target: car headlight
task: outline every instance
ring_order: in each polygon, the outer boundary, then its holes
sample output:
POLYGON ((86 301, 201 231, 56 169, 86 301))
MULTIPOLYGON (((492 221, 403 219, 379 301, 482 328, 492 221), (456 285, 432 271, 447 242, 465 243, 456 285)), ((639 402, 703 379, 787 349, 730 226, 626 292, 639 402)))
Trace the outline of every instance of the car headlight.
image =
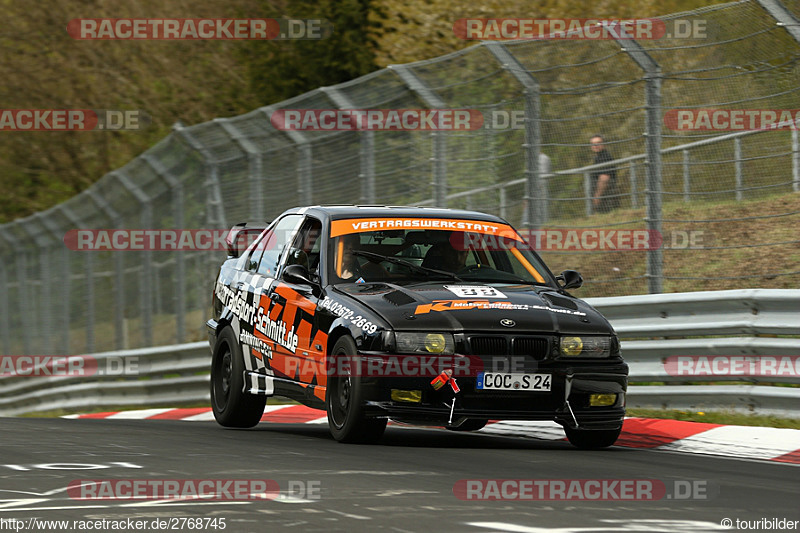
POLYGON ((450 334, 414 332, 398 332, 395 334, 396 344, 396 349, 398 353, 420 353, 443 354, 454 354, 454 337, 450 334))
POLYGON ((560 345, 560 356, 565 357, 596 358, 606 358, 611 356, 611 337, 607 336, 566 336, 561 338, 560 345))

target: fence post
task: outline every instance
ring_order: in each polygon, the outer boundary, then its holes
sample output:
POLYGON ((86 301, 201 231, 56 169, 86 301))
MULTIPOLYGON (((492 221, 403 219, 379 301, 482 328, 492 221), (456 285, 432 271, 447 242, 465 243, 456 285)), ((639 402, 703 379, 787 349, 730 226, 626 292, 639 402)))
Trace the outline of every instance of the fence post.
POLYGON ((682 150, 683 160, 683 199, 685 203, 689 203, 690 199, 690 155, 689 150, 682 150))
MULTIPOLYGON (((34 215, 51 235, 55 242, 57 247, 61 244, 60 248, 62 257, 62 267, 65 267, 66 274, 69 275, 69 265, 66 246, 63 246, 64 232, 59 229, 52 219, 41 214, 40 212, 34 215)), ((59 353, 68 353, 69 324, 64 315, 60 315, 58 322, 65 325, 64 331, 65 331, 64 339, 60 344, 61 348, 56 351, 59 353)), ((50 295, 47 293, 46 298, 45 308, 49 318, 53 317, 53 311, 51 310, 50 295)), ((56 328, 51 319, 49 326, 48 337, 49 341, 55 336, 50 332, 55 332, 56 328)), ((64 278, 63 272, 59 280, 59 286, 68 283, 64 278)), ((68 299, 69 295, 68 291, 64 297, 64 304, 68 307, 68 299)), ((49 266, 47 275, 49 276, 49 266)))
POLYGON ((312 187, 313 179, 311 174, 313 169, 312 156, 312 148, 309 142, 304 142, 298 146, 298 159, 297 176, 298 180, 297 187, 298 196, 302 205, 311 205, 313 196, 311 188, 312 187))
POLYGON ((636 170, 636 162, 631 160, 630 165, 630 170, 631 196, 631 202, 632 208, 638 208, 638 188, 636 170))
POLYGON ((584 194, 585 212, 585 216, 587 217, 591 216, 593 212, 592 197, 592 191, 591 176, 590 172, 584 172, 583 175, 584 176, 583 183, 584 194))
MULTIPOLYGON (((175 200, 173 204, 173 217, 178 230, 184 230, 184 193, 182 181, 172 176, 162 163, 154 158, 149 154, 145 154, 141 157, 151 168, 156 175, 162 179, 172 190, 175 196, 175 200)), ((186 276, 184 250, 175 250, 176 256, 176 335, 178 343, 184 343, 186 327, 185 323, 186 291, 186 276)), ((156 290, 156 297, 160 299, 160 290, 156 290)), ((153 278, 158 281, 160 272, 153 278)))
POLYGON ((257 220, 263 221, 265 217, 264 208, 263 177, 263 168, 261 155, 255 144, 245 136, 241 132, 228 118, 215 118, 212 122, 219 124, 234 142, 247 154, 250 190, 251 216, 257 220))
POLYGON ((0 291, 0 336, 2 336, 3 342, 2 350, 4 354, 12 354, 10 335, 9 313, 8 290, 8 284, 4 259, 0 261, 0 287, 3 287, 0 291))
MULTIPOLYGON (((222 231, 230 228, 226 219, 225 210, 222 200, 218 162, 211 152, 201 143, 195 139, 191 133, 178 122, 173 125, 173 129, 178 136, 183 139, 188 146, 202 156, 204 164, 205 176, 204 186, 206 193, 206 223, 208 228, 222 231)), ((206 279, 213 279, 219 265, 218 257, 213 250, 205 254, 204 261, 206 269, 206 279)), ((207 294, 205 288, 199 284, 195 284, 199 301, 203 302, 207 294)))
POLYGON ((796 123, 794 127, 791 131, 792 157, 793 187, 793 192, 800 192, 800 142, 798 132, 798 128, 800 128, 800 124, 796 123))
POLYGON ((504 186, 499 187, 499 207, 500 217, 507 220, 507 199, 506 190, 504 186))
MULTIPOLYGON (((363 204, 376 204, 375 177, 374 131, 359 131, 359 144, 360 166, 359 178, 361 186, 360 202, 363 204)), ((339 109, 355 109, 355 107, 346 95, 334 87, 324 87, 319 89, 328 96, 339 109)))
MULTIPOLYGON (((153 346, 152 313, 152 288, 149 282, 153 275, 152 258, 152 251, 145 249, 143 253, 143 267, 140 286, 140 302, 142 314, 142 326, 144 334, 144 346, 153 346)), ((120 169, 109 173, 116 178, 125 189, 132 194, 142 206, 141 219, 142 227, 147 229, 152 228, 152 212, 151 199, 124 174, 124 170, 120 169)))
MULTIPOLYGON (((34 305, 28 308, 28 314, 37 318, 36 323, 40 332, 35 337, 37 353, 52 353, 51 335, 52 331, 52 311, 50 303, 50 293, 47 286, 48 280, 52 279, 50 274, 49 245, 49 238, 42 234, 41 228, 34 227, 34 223, 41 215, 37 213, 25 218, 19 225, 27 236, 26 240, 33 243, 38 254, 41 299, 30 298, 34 305)), ((26 282, 26 288, 33 290, 34 280, 26 282)))
POLYGON ((742 152, 741 139, 737 136, 734 140, 734 153, 735 177, 736 201, 742 201, 743 197, 742 192, 743 183, 742 164, 742 152))
MULTIPOLYGON (((778 23, 777 25, 783 27, 796 42, 800 44, 800 20, 778 0, 757 0, 761 7, 767 11, 778 23)), ((795 123, 792 133, 793 189, 794 192, 800 192, 800 148, 798 148, 798 133, 797 128, 800 128, 800 124, 795 123)))
MULTIPOLYGON (((437 207, 447 207, 447 171, 446 167, 447 147, 445 132, 432 132, 432 169, 434 202, 437 207)), ((448 106, 432 91, 423 83, 421 79, 405 65, 390 65, 388 68, 395 72, 410 90, 419 96, 426 105, 433 109, 444 109, 448 106)))
MULTIPOLYGON (((645 169, 646 173, 646 220, 649 232, 660 235, 662 227, 662 198, 661 127, 662 122, 661 89, 662 72, 657 63, 636 40, 627 38, 628 37, 614 37, 618 44, 644 72, 645 83, 646 131, 645 135, 646 149, 645 169)), ((663 255, 660 247, 647 252, 646 276, 648 280, 648 291, 652 294, 663 292, 663 255)))
MULTIPOLYGON (((112 251, 114 262, 114 307, 115 341, 115 348, 118 350, 129 348, 125 345, 124 338, 124 314, 125 294, 123 275, 123 254, 119 251, 112 251)), ((105 213, 107 217, 111 219, 112 223, 116 228, 120 228, 122 224, 119 214, 105 202, 93 188, 89 188, 85 191, 99 209, 105 213)))
MULTIPOLYGON (((93 260, 91 251, 85 251, 84 256, 85 272, 87 299, 87 309, 86 342, 83 351, 89 353, 94 352, 94 317, 95 313, 94 302, 94 283, 93 260)), ((70 209, 66 204, 62 204, 58 207, 70 223, 77 229, 81 227, 81 221, 70 209)), ((70 306, 66 307, 67 312, 65 320, 70 321, 70 306)), ((71 285, 71 271, 65 282, 71 285)), ((70 294, 69 289, 66 294, 70 294)))
POLYGON ((548 221, 547 205, 548 199, 548 186, 545 175, 550 169, 542 169, 540 165, 541 139, 540 123, 541 119, 541 99, 539 82, 501 42, 484 42, 483 44, 502 66, 507 71, 523 86, 525 101, 525 139, 523 147, 525 151, 525 174, 526 178, 525 193, 525 207, 526 211, 523 216, 527 229, 538 229, 548 221))

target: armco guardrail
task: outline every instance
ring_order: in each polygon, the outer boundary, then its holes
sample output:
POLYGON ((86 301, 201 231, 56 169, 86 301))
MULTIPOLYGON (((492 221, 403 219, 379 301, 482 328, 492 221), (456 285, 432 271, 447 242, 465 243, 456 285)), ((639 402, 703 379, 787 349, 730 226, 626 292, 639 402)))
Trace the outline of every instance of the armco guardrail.
MULTIPOLYGON (((669 385, 633 385, 629 387, 628 407, 709 410, 727 410, 794 417, 800 417, 800 387, 766 386, 773 383, 800 385, 797 368, 792 375, 749 377, 730 375, 698 378, 668 374, 665 364, 669 356, 732 356, 759 359, 765 357, 800 356, 800 290, 775 290, 747 289, 740 290, 597 298, 587 300, 608 317, 621 337, 623 354, 630 367, 630 382, 663 382, 669 385), (685 383, 735 381, 749 384, 691 385, 685 383)), ((138 368, 131 375, 42 377, 0 376, 0 415, 15 415, 29 412, 124 405, 176 405, 208 401, 210 354, 207 341, 187 344, 92 354, 101 368, 135 362, 138 368)))

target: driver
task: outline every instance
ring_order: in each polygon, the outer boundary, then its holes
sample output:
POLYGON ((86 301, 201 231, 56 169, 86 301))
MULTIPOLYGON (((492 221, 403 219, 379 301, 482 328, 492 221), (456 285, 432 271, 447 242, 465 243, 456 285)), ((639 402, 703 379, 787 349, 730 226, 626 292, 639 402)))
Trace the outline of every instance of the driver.
POLYGON ((454 273, 458 272, 464 268, 468 255, 468 248, 461 246, 455 247, 450 243, 459 242, 455 234, 449 241, 434 244, 426 254, 422 264, 423 267, 436 269, 454 273))
POLYGON ((340 236, 341 250, 341 266, 336 268, 336 272, 340 279, 356 282, 360 280, 364 282, 366 278, 373 279, 385 279, 392 276, 380 265, 369 261, 362 265, 357 257, 353 252, 361 249, 361 242, 359 234, 353 233, 340 236))

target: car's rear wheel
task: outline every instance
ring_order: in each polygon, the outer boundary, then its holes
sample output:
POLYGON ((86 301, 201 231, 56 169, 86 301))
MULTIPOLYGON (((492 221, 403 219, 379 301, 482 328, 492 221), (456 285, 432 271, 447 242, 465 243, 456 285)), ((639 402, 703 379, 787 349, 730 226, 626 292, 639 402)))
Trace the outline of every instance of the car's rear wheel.
POLYGON ((565 427, 565 432, 568 439, 571 444, 581 449, 596 449, 608 447, 614 444, 618 438, 621 432, 621 428, 612 430, 599 430, 577 429, 565 427))
MULTIPOLYGON (((364 402, 362 394, 361 380, 359 376, 352 372, 348 375, 334 375, 329 378, 326 390, 326 398, 327 414, 330 432, 337 441, 351 443, 365 443, 374 442, 380 439, 384 432, 387 424, 387 418, 368 418, 364 416, 364 402)), ((338 357, 354 358, 356 353, 355 343, 351 337, 345 335, 339 339, 333 347, 331 355, 334 359, 338 357)), ((349 365, 338 365, 334 368, 345 368, 349 365)), ((356 366, 351 362, 351 367, 356 366)))
POLYGON ((212 358, 210 391, 213 414, 217 422, 224 427, 247 428, 257 425, 263 414, 266 402, 266 396, 246 394, 244 390, 244 363, 241 348, 231 327, 227 326, 219 333, 212 358))
POLYGON ((481 429, 486 426, 489 420, 483 419, 468 419, 460 425, 456 427, 448 427, 445 428, 454 431, 460 431, 464 432, 469 431, 476 431, 481 429))

